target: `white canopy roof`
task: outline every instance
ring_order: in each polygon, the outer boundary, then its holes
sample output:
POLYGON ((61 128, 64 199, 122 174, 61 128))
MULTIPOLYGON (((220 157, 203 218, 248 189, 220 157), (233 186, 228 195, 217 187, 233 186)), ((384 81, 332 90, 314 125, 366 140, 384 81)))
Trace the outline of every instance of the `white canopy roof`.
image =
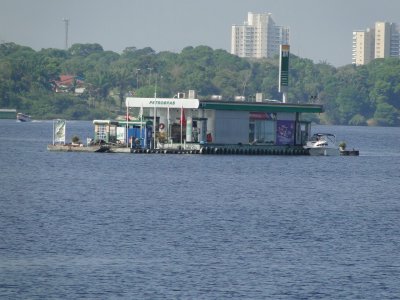
POLYGON ((199 100, 197 99, 170 98, 146 98, 130 97, 126 97, 126 107, 135 107, 152 108, 156 107, 157 108, 178 108, 191 109, 195 109, 199 108, 199 100))

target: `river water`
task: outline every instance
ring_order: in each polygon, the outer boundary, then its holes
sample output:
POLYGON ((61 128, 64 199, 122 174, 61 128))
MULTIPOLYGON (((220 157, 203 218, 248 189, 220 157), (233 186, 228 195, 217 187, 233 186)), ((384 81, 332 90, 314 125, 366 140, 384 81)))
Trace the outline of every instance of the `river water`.
MULTIPOLYGON (((46 145, 52 141, 52 121, 25 123, 0 120, 0 299, 310 299, 400 299, 400 128, 325 126, 314 126, 313 130, 334 133, 351 148, 360 149, 360 157, 247 156, 69 153, 47 152, 46 145)), ((67 122, 68 139, 78 134, 83 140, 92 135, 91 122, 67 122)))

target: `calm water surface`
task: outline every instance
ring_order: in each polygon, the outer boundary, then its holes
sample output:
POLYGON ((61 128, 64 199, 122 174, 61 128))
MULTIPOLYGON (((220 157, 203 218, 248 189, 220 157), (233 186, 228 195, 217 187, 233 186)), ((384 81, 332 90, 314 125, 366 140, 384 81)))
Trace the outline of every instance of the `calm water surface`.
MULTIPOLYGON (((0 120, 0 299, 330 299, 400 299, 400 128, 340 127, 314 126, 314 130, 335 133, 339 140, 346 140, 349 148, 358 148, 362 154, 358 157, 225 156, 179 155, 145 155, 47 152, 46 145, 51 142, 52 123, 47 121, 26 123, 0 120)), ((68 122, 68 137, 77 134, 83 139, 92 135, 92 124, 88 122, 68 122)))

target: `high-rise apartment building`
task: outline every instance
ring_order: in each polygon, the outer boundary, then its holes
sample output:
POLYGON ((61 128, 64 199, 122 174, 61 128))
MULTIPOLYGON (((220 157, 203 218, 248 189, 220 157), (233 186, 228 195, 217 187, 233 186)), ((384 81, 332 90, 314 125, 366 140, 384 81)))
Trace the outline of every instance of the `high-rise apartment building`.
POLYGON ((352 63, 356 65, 362 65, 367 64, 373 60, 375 51, 374 48, 374 31, 368 28, 367 30, 363 31, 357 31, 353 32, 353 52, 352 63))
POLYGON ((397 23, 391 23, 390 36, 391 34, 390 41, 390 56, 393 57, 400 57, 400 30, 397 23))
POLYGON ((385 22, 375 22, 375 29, 370 29, 353 32, 353 44, 352 63, 356 65, 364 65, 376 58, 399 57, 400 55, 399 30, 397 24, 385 22))
POLYGON ((243 57, 257 58, 270 57, 279 54, 279 48, 280 44, 289 44, 289 29, 290 28, 276 25, 270 13, 264 13, 260 14, 249 12, 247 20, 243 25, 232 25, 231 48, 231 53, 243 57))
POLYGON ((390 31, 391 27, 389 23, 385 22, 376 22, 375 25, 375 58, 385 58, 390 56, 390 41, 391 33, 390 31))

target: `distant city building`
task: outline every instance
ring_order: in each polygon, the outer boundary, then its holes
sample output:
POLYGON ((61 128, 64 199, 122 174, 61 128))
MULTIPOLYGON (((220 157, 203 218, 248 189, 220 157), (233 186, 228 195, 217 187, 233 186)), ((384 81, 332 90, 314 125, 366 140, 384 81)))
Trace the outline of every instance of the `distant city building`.
POLYGON ((393 57, 400 57, 400 30, 397 23, 391 23, 390 34, 390 56, 393 57))
POLYGON ((353 32, 353 40, 352 63, 356 65, 363 65, 368 63, 377 58, 398 57, 400 56, 399 29, 396 23, 382 22, 375 22, 375 28, 371 29, 361 30, 353 32))
POLYGON ((374 31, 368 28, 367 30, 363 31, 357 31, 353 32, 353 55, 352 60, 353 64, 358 65, 362 65, 367 64, 373 60, 375 51, 374 48, 374 31))
POLYGON ((375 58, 383 58, 390 57, 390 47, 391 27, 389 23, 385 22, 376 22, 375 25, 375 58))
POLYGON ((240 57, 261 58, 265 57, 269 58, 279 54, 279 46, 282 44, 289 44, 289 29, 290 28, 276 25, 270 13, 262 13, 260 14, 248 12, 247 22, 246 20, 243 25, 232 25, 231 48, 231 53, 239 56, 240 57))

